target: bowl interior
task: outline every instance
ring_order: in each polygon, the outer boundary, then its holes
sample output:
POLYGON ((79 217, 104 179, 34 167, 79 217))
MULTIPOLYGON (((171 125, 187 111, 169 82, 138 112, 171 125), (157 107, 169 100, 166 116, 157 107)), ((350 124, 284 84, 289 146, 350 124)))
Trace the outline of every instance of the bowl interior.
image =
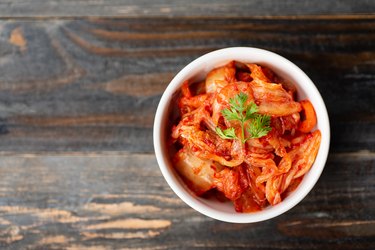
POLYGON ((156 156, 162 173, 166 180, 173 190, 183 201, 196 210, 208 216, 222 221, 244 223, 260 221, 274 217, 281 214, 294 206, 305 197, 312 188, 318 179, 324 167, 327 158, 330 140, 330 132, 328 114, 324 103, 320 94, 313 83, 304 72, 291 62, 280 56, 271 52, 254 48, 244 48, 229 48, 216 51, 206 54, 192 62, 179 72, 167 87, 160 101, 155 118, 154 129, 154 144, 156 156), (221 202, 214 199, 201 198, 196 196, 184 183, 174 169, 170 160, 166 145, 166 139, 168 134, 167 127, 171 108, 180 90, 182 84, 185 80, 196 81, 204 79, 209 71, 225 64, 232 60, 247 63, 256 63, 269 68, 287 81, 291 82, 297 87, 297 100, 308 99, 312 102, 315 109, 318 121, 315 129, 320 129, 322 136, 321 145, 316 159, 311 169, 305 176, 297 189, 286 197, 281 203, 275 206, 269 206, 265 209, 261 211, 253 213, 236 213, 231 202, 221 202))

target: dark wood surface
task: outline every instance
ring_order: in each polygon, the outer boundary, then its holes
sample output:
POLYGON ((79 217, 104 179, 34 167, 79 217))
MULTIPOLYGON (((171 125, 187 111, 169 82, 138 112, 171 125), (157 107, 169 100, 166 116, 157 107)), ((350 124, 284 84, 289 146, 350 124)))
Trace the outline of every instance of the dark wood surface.
POLYGON ((279 3, 272 1, 257 1, 241 5, 240 1, 192 2, 191 6, 184 6, 182 1, 176 1, 173 6, 161 0, 148 4, 141 1, 76 1, 36 1, 32 3, 18 0, 0 4, 0 58, 0 249, 7 249, 241 249, 375 249, 375 26, 374 3, 370 1, 340 1, 341 5, 322 1, 310 2, 302 1, 279 3), (157 104, 167 84, 179 70, 192 60, 209 51, 229 46, 252 46, 272 50, 295 62, 311 77, 324 98, 330 115, 332 140, 329 158, 319 182, 303 201, 287 213, 269 221, 252 224, 233 224, 216 221, 199 214, 182 202, 171 190, 161 175, 154 155, 152 141, 152 125, 157 104))
POLYGON ((281 1, 277 0, 254 0, 250 1, 236 0, 226 1, 228 0, 189 0, 188 2, 184 0, 154 0, 150 1, 144 0, 97 0, 93 1, 81 0, 2 0, 0 3, 0 15, 7 17, 80 17, 84 16, 129 17, 135 17, 139 18, 148 17, 208 17, 252 17, 311 15, 320 15, 373 14, 375 10, 374 4, 372 0, 343 0, 337 1, 315 0, 307 1, 285 0, 281 1))

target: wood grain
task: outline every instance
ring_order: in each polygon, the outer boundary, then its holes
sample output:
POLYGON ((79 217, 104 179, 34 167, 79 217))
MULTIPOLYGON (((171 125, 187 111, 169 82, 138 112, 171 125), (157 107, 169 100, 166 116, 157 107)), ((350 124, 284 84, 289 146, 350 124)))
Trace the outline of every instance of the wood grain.
POLYGON ((255 224, 234 224, 219 222, 201 215, 185 205, 169 188, 160 173, 154 155, 150 154, 129 154, 118 152, 109 152, 104 154, 84 153, 63 153, 11 155, 0 157, 0 245, 2 249, 188 249, 209 248, 222 249, 227 248, 278 249, 280 245, 289 249, 372 249, 375 245, 375 217, 373 212, 375 208, 375 154, 368 152, 331 154, 320 181, 307 197, 297 206, 287 213, 269 221, 255 224))
POLYGON ((203 2, 192 1, 187 9, 183 1, 175 1, 173 6, 162 0, 151 3, 128 1, 49 1, 35 0, 31 6, 22 0, 0 3, 0 14, 20 18, 4 18, 0 20, 0 249, 68 249, 72 250, 153 249, 375 249, 375 104, 375 29, 374 4, 370 1, 310 2, 272 1, 232 2, 217 1, 215 5, 203 2), (285 214, 266 222, 251 224, 232 224, 219 222, 201 215, 185 205, 171 190, 161 175, 153 153, 152 130, 155 111, 163 91, 176 73, 192 60, 209 51, 229 46, 255 46, 277 52, 296 63, 311 77, 324 98, 330 117, 332 132, 332 142, 328 162, 320 180, 307 197, 297 206, 285 214), (75 17, 81 15, 122 15, 126 18, 75 17))
POLYGON ((52 19, 31 22, 18 20, 0 21, 0 150, 24 152, 52 151, 104 151, 153 152, 152 141, 152 129, 153 117, 160 97, 169 82, 178 71, 191 61, 204 53, 220 48, 234 46, 256 46, 274 51, 293 61, 309 75, 317 86, 326 103, 332 123, 332 151, 337 152, 348 152, 375 148, 375 113, 374 98, 375 18, 343 18, 339 19, 309 18, 304 19, 284 18, 263 19, 253 18, 191 18, 103 19, 93 18, 76 20, 52 19))
POLYGON ((165 0, 144 1, 132 0, 100 0, 94 1, 74 0, 76 1, 66 0, 61 1, 55 0, 33 0, 32 4, 26 0, 3 0, 0 4, 0 16, 13 17, 34 17, 49 16, 53 17, 96 16, 142 17, 184 17, 189 16, 202 17, 213 16, 211 17, 261 16, 265 17, 270 16, 316 15, 361 14, 366 13, 373 14, 375 10, 375 5, 373 1, 369 0, 357 0, 354 5, 351 0, 342 0, 338 2, 332 1, 317 0, 311 1, 300 1, 286 0, 282 1, 272 0, 265 0, 245 1, 237 0, 227 1, 223 0, 207 1, 191 0, 187 3, 182 0, 169 1, 165 0))

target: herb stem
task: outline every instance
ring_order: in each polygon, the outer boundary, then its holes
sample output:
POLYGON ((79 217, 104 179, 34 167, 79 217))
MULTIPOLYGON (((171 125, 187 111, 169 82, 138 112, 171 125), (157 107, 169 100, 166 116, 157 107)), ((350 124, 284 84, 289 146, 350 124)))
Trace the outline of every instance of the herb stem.
POLYGON ((242 119, 241 124, 241 133, 242 137, 241 140, 243 144, 246 142, 244 128, 244 122, 242 119))
POLYGON ((221 111, 225 119, 229 121, 233 120, 237 120, 241 127, 241 138, 236 136, 234 127, 228 128, 223 131, 218 127, 215 129, 217 134, 224 139, 239 139, 245 145, 246 141, 252 138, 260 138, 268 134, 271 129, 270 124, 270 116, 265 115, 257 114, 258 108, 256 104, 252 102, 248 105, 245 104, 249 96, 241 92, 233 98, 230 98, 229 102, 230 104, 230 108, 224 109, 221 111), (250 134, 248 138, 245 138, 245 124, 247 121, 251 121, 246 128, 249 134, 250 134))

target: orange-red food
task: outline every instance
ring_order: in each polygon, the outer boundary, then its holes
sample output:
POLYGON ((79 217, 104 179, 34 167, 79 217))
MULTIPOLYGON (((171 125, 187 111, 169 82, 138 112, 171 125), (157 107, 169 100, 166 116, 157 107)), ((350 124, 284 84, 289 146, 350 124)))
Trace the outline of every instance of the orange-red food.
POLYGON ((304 100, 299 102, 301 103, 304 112, 305 118, 306 119, 302 121, 299 126, 299 130, 302 132, 307 133, 311 131, 314 127, 315 126, 317 121, 315 111, 313 106, 309 100, 304 100))
POLYGON ((204 81, 197 83, 186 81, 181 88, 181 95, 176 106, 178 107, 178 118, 174 121, 170 135, 172 157, 175 168, 186 183, 196 195, 203 195, 209 191, 220 193, 233 202, 236 212, 252 212, 260 210, 269 205, 275 205, 281 202, 286 195, 297 188, 303 177, 311 168, 319 150, 321 135, 319 130, 313 130, 317 122, 313 105, 308 100, 298 101, 295 98, 296 89, 291 82, 286 82, 269 69, 256 64, 246 64, 233 61, 208 73, 204 81), (239 139, 223 139, 215 131, 215 127, 227 128, 232 127, 237 134, 240 130, 239 123, 235 121, 229 121, 224 118, 221 110, 230 108, 229 100, 240 93, 244 93, 247 97, 247 103, 254 102, 258 107, 258 114, 271 116, 271 129, 266 136, 258 138, 251 138, 244 142, 239 139))

